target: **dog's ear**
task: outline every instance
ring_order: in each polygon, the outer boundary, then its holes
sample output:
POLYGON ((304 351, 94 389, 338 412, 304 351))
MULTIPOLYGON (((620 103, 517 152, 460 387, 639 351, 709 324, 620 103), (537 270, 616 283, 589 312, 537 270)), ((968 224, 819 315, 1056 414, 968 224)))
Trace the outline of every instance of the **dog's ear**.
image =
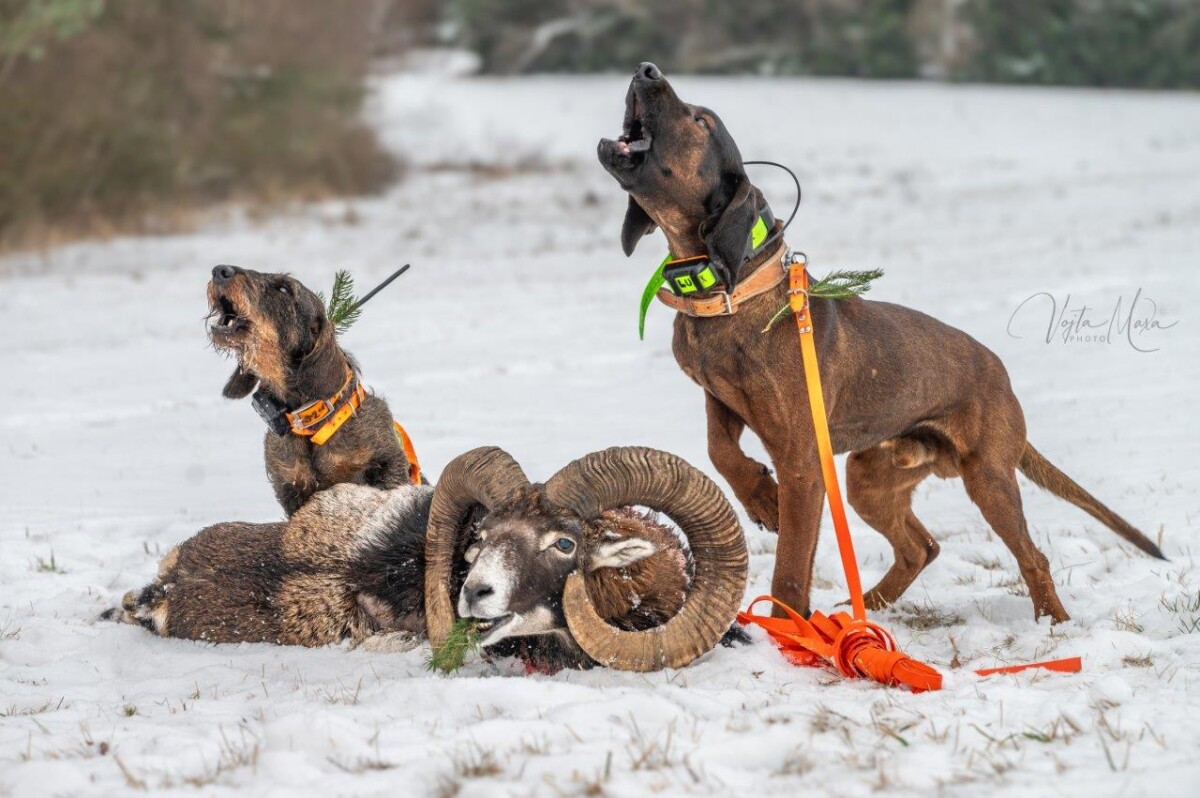
POLYGON ((238 366, 225 385, 222 392, 224 397, 230 399, 240 399, 245 397, 253 391, 259 382, 257 377, 238 366))
POLYGON ((732 195, 728 202, 718 206, 716 212, 702 223, 700 232, 705 241, 709 258, 724 272, 727 285, 732 284, 742 260, 758 212, 754 188, 744 174, 731 176, 726 182, 725 196, 732 195))
POLYGON ((627 256, 631 256, 640 239, 654 230, 656 226, 654 222, 636 200, 631 195, 628 200, 628 206, 622 227, 621 238, 622 247, 627 256))

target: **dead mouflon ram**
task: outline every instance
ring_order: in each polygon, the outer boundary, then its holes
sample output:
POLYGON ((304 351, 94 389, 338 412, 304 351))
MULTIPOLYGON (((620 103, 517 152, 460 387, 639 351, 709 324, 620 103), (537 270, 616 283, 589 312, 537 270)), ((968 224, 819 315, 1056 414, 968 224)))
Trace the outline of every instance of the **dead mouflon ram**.
POLYGON ((476 449, 449 463, 436 489, 410 485, 386 491, 346 483, 318 493, 286 522, 269 524, 226 523, 209 527, 169 552, 152 584, 126 594, 121 607, 105 612, 105 618, 139 624, 159 635, 215 642, 260 642, 316 646, 348 640, 375 648, 407 648, 427 630, 435 644, 443 639, 456 618, 454 595, 462 615, 480 619, 486 645, 498 654, 516 653, 541 668, 586 667, 596 663, 622 669, 647 670, 685 665, 713 647, 731 626, 744 590, 748 562, 741 528, 729 504, 715 484, 678 457, 650 449, 623 447, 590 454, 567 466, 543 485, 531 485, 515 461, 497 448, 476 449), (668 527, 630 505, 661 511, 680 525, 689 547, 668 527))
POLYGON ((478 619, 485 647, 519 636, 534 662, 551 667, 586 667, 594 663, 619 669, 644 671, 683 666, 710 650, 729 632, 745 589, 748 561, 742 529, 727 499, 711 480, 677 456, 646 448, 616 447, 579 458, 540 485, 531 484, 515 460, 497 448, 479 449, 461 456, 443 470, 432 506, 427 538, 426 607, 429 635, 435 646, 445 638, 458 616, 478 619), (673 532, 634 506, 644 506, 675 520, 689 543, 686 553, 673 532), (454 575, 457 554, 464 548, 471 567, 459 590, 454 575))

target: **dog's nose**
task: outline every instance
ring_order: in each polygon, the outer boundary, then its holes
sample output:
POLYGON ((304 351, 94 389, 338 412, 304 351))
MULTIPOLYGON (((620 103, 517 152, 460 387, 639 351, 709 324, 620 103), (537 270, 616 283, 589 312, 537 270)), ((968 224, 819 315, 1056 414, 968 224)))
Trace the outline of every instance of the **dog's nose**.
POLYGON ((657 66, 651 62, 644 62, 639 66, 638 75, 646 80, 655 81, 662 79, 663 75, 657 66))
POLYGON ((229 281, 236 273, 236 267, 229 265, 218 265, 212 269, 213 282, 219 286, 229 281))
POLYGON ((494 590, 492 586, 488 584, 479 584, 475 585, 467 585, 464 590, 468 607, 472 608, 480 601, 494 594, 494 590))

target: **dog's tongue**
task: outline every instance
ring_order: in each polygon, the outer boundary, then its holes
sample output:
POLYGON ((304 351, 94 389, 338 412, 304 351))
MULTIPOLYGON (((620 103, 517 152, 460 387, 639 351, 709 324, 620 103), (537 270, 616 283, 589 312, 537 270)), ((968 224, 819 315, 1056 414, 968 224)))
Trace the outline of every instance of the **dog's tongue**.
POLYGON ((636 140, 625 144, 625 151, 632 152, 642 152, 650 150, 651 140, 650 135, 643 132, 642 138, 636 140))

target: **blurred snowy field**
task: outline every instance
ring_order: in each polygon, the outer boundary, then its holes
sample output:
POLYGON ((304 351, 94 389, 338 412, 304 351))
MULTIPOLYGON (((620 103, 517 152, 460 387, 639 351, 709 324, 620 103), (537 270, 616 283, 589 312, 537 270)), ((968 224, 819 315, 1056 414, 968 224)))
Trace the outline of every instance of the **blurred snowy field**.
MULTIPOLYGON (((719 795, 1186 796, 1200 793, 1200 545, 1200 447, 1194 397, 1200 386, 1200 96, 796 80, 677 78, 680 94, 721 114, 747 157, 783 160, 801 173, 806 199, 788 240, 808 253, 816 275, 835 268, 885 268, 873 296, 914 306, 966 330, 1003 357, 1026 411, 1030 440, 1049 458, 1162 545, 1171 562, 1149 561, 1077 510, 1024 483, 1027 515, 1075 621, 1055 629, 1036 623, 1013 560, 954 482, 925 482, 915 510, 943 545, 941 557, 882 619, 909 653, 946 671, 946 690, 917 696, 789 666, 759 634, 753 647, 717 650, 683 671, 641 675, 599 671, 528 677, 512 662, 474 663, 452 679, 427 675, 423 654, 198 645, 95 620, 128 589, 145 583, 168 548, 215 520, 272 520, 280 515, 262 470, 261 425, 249 406, 219 397, 231 365, 206 347, 204 285, 217 262, 293 273, 313 288, 327 288, 336 268, 350 268, 364 288, 410 260, 414 269, 374 302, 343 342, 412 434, 431 473, 461 452, 484 443, 504 446, 538 479, 586 451, 623 443, 674 450, 708 472, 701 392, 673 364, 667 310, 652 308, 645 343, 636 340, 636 300, 664 248, 659 237, 625 260, 617 241, 625 197, 594 161, 595 140, 619 131, 626 77, 466 79, 403 75, 378 78, 372 113, 385 139, 412 165, 408 179, 383 197, 302 208, 262 223, 222 217, 193 234, 82 244, 0 259, 0 312, 9 332, 0 359, 7 410, 0 419, 0 796, 156 793, 223 795, 719 795), (1047 306, 1021 301, 1041 291, 1105 319, 1119 300, 1125 313, 1141 289, 1136 318, 1155 312, 1162 327, 1126 341, 1046 343, 1047 306), (974 678, 971 669, 1071 654, 1084 657, 1083 674, 974 678)), ((833 538, 822 537, 813 606, 828 608, 845 597, 833 538)), ((775 537, 750 528, 751 597, 768 590, 775 537)), ((891 563, 887 543, 858 522, 856 540, 868 585, 891 563)), ((751 174, 781 212, 792 204, 788 178, 758 166, 751 174)))

